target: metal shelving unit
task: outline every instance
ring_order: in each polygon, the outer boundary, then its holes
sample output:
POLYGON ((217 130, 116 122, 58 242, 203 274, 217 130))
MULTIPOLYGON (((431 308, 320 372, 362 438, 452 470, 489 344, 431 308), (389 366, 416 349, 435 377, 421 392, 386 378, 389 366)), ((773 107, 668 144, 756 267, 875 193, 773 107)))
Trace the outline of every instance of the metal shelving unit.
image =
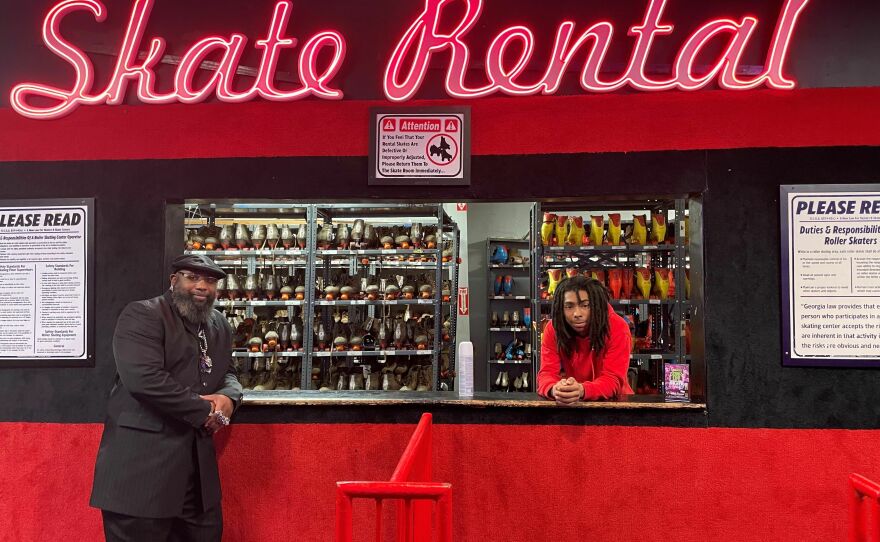
POLYGON ((486 240, 486 250, 488 297, 487 314, 486 349, 488 356, 486 363, 487 391, 530 391, 534 389, 535 374, 532 370, 534 351, 530 326, 525 325, 526 309, 530 310, 532 297, 529 274, 530 266, 529 235, 524 238, 509 238, 491 237, 486 240), (508 259, 503 263, 493 256, 498 246, 506 247, 508 259), (504 293, 504 281, 509 276, 511 280, 509 292, 504 293), (523 341, 522 355, 516 354, 519 350, 514 341, 523 341), (518 315, 519 325, 514 325, 512 314, 518 315), (506 312, 509 321, 504 325, 502 319, 506 312), (516 263, 511 263, 515 256, 521 260, 516 263), (501 345, 500 353, 496 345, 501 345), (522 386, 524 380, 528 385, 522 386))
MULTIPOLYGON (((433 278, 423 275, 423 281, 432 281, 432 296, 426 299, 384 299, 316 302, 316 308, 320 307, 322 323, 329 331, 332 312, 330 307, 337 305, 348 306, 354 311, 362 303, 366 310, 363 316, 369 319, 379 319, 381 327, 389 317, 416 313, 415 309, 428 309, 401 322, 411 335, 412 319, 422 320, 427 314, 433 323, 431 347, 423 350, 398 348, 378 350, 374 353, 354 352, 337 353, 314 352, 313 358, 321 358, 320 365, 309 358, 306 363, 318 369, 318 378, 326 384, 326 374, 333 371, 333 358, 344 358, 344 368, 337 361, 335 370, 356 371, 365 364, 374 364, 368 359, 376 357, 375 370, 389 358, 412 367, 414 363, 423 367, 418 360, 425 356, 430 357, 431 375, 429 390, 441 389, 440 375, 444 317, 450 312, 452 321, 449 327, 454 330, 454 312, 443 309, 451 303, 451 291, 447 302, 443 301, 443 280, 448 280, 452 291, 456 276, 444 277, 444 272, 454 276, 457 267, 458 247, 457 227, 439 204, 384 204, 380 206, 359 204, 317 204, 315 208, 317 215, 314 228, 336 222, 344 224, 359 220, 371 220, 387 228, 404 228, 385 232, 392 238, 412 233, 412 224, 434 229, 435 246, 408 248, 390 246, 348 249, 344 247, 329 248, 316 244, 315 256, 316 268, 320 270, 323 281, 331 280, 332 269, 346 269, 349 276, 360 278, 370 277, 374 280, 406 280, 418 296, 420 284, 412 284, 413 277, 395 274, 397 271, 420 270, 433 274, 433 278), (449 260, 444 263, 444 252, 449 260)), ((448 348, 451 366, 453 348, 448 348)), ((377 241, 382 244, 383 239, 377 234, 377 241)), ((402 289, 407 285, 399 283, 398 288, 402 289)))
MULTIPOLYGON (((264 282, 267 275, 297 286, 298 299, 268 299, 267 295, 244 295, 241 289, 218 298, 216 306, 231 318, 249 322, 254 331, 267 319, 275 330, 291 324, 294 311, 301 320, 301 348, 297 351, 250 350, 250 345, 238 343, 233 357, 245 373, 265 371, 269 363, 298 364, 291 384, 297 389, 338 388, 340 374, 353 377, 363 370, 361 384, 369 382, 370 372, 380 372, 389 365, 397 368, 417 365, 420 372, 429 360, 431 377, 426 387, 431 390, 450 390, 454 388, 454 341, 456 309, 454 305, 458 276, 459 230, 440 204, 365 204, 229 203, 191 202, 186 205, 188 241, 197 233, 210 235, 226 224, 244 224, 252 238, 260 224, 296 225, 298 245, 270 248, 263 246, 190 246, 186 252, 209 255, 242 283, 249 277, 251 285, 264 282), (320 350, 314 330, 323 323, 325 334, 333 334, 333 317, 342 311, 353 317, 376 318, 387 315, 416 315, 431 319, 430 342, 425 348, 380 348, 379 344, 346 344, 344 349, 320 350), (357 220, 379 232, 411 233, 412 223, 422 224, 433 233, 435 246, 404 247, 372 245, 373 239, 358 241, 339 237, 339 225, 350 229, 357 220), (368 299, 356 286, 354 278, 374 279, 396 277, 420 272, 432 289, 430 297, 418 298, 418 283, 414 298, 387 299, 383 288, 378 298, 368 299), (338 277, 342 277, 356 292, 348 299, 326 296, 322 288, 338 277), (319 237, 319 227, 328 229, 319 237), (332 374, 338 382, 330 382, 332 374)), ((366 320, 348 322, 345 327, 361 326, 366 320)), ((364 339, 370 330, 352 330, 364 339)), ((404 322, 408 329, 416 328, 416 323, 404 322)))
MULTIPOLYGON (((701 245, 688 242, 685 236, 686 217, 690 211, 689 228, 701 231, 699 201, 680 197, 644 201, 535 203, 531 213, 531 271, 533 294, 532 305, 535 320, 532 343, 540 346, 541 335, 552 301, 546 294, 545 278, 549 281, 548 271, 565 275, 567 269, 604 276, 613 269, 625 274, 622 282, 631 281, 628 288, 621 288, 619 299, 612 299, 611 304, 615 311, 630 319, 636 330, 635 348, 630 357, 630 378, 636 384, 633 391, 663 394, 663 366, 665 362, 689 363, 691 367, 691 398, 704 397, 705 366, 702 353, 691 355, 686 348, 687 324, 692 317, 701 330, 701 296, 687 298, 688 268, 695 267, 694 283, 701 282, 701 245), (546 214, 584 217, 584 238, 590 232, 590 215, 601 215, 610 221, 609 211, 632 211, 634 215, 645 214, 648 240, 652 234, 651 216, 657 214, 667 218, 665 235, 652 243, 635 243, 626 235, 633 230, 632 221, 620 224, 620 245, 580 244, 570 237, 571 244, 563 246, 542 243, 541 228, 546 214), (654 296, 657 269, 666 270, 667 277, 675 286, 674 294, 662 299, 654 296), (648 280, 651 293, 647 296, 634 293, 639 290, 633 282, 637 267, 651 269, 648 280), (622 294, 627 291, 633 292, 628 297, 622 294)), ((535 349, 535 369, 540 367, 540 347, 535 349)), ((607 242, 607 225, 603 225, 598 235, 607 242)))

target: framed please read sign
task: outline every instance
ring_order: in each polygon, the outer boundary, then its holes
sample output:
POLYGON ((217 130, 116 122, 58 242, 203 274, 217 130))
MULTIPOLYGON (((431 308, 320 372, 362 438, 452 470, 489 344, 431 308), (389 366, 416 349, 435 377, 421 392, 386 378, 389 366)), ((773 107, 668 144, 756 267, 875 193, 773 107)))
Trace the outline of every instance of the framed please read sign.
POLYGON ((94 366, 94 199, 43 199, 38 200, 0 200, 0 289, 3 293, 5 310, 0 313, 0 367, 94 366))
POLYGON ((867 185, 785 185, 780 187, 782 267, 783 364, 797 366, 852 367, 880 367, 880 235, 880 184, 867 185))

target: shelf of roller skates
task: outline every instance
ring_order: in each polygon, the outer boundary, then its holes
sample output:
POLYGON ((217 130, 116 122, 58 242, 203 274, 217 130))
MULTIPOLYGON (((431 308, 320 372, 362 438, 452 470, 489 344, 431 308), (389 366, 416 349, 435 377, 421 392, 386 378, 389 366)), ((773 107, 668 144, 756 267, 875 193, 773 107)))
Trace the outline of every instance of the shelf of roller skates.
POLYGON ((435 353, 431 350, 420 350, 402 349, 398 350, 392 349, 386 349, 384 350, 359 350, 337 351, 316 352, 312 353, 314 357, 366 357, 399 356, 431 356, 435 353))
POLYGON ((354 391, 361 390, 368 391, 391 392, 397 391, 404 392, 413 391, 422 392, 429 391, 434 378, 433 366, 419 361, 400 362, 391 360, 384 363, 366 360, 359 362, 352 357, 321 368, 313 368, 311 376, 311 388, 321 392, 338 391, 354 391))
POLYGON ((532 392, 531 383, 533 380, 532 368, 530 367, 531 361, 490 361, 490 368, 495 371, 490 371, 491 378, 488 382, 489 392, 532 392))
MULTIPOLYGON (((221 249, 217 250, 209 250, 187 249, 185 253, 194 254, 202 254, 208 256, 236 257, 238 258, 245 257, 249 258, 271 256, 282 256, 305 257, 308 255, 308 251, 296 249, 236 249, 221 249)), ((233 263, 226 261, 227 265, 233 263)))
MULTIPOLYGON (((539 344, 544 323, 548 317, 556 285, 567 276, 585 275, 601 282, 608 289, 611 307, 629 323, 633 337, 633 350, 629 358, 634 371, 650 373, 652 385, 641 385, 636 393, 662 393, 662 368, 665 363, 690 363, 694 361, 686 350, 685 335, 689 339, 691 302, 689 223, 689 199, 677 198, 620 203, 539 203, 533 207, 531 223, 535 241, 532 245, 533 264, 531 274, 535 295, 533 309, 542 323, 534 327, 533 342, 539 344)), ((536 364, 540 367, 540 352, 535 352, 536 364)))
POLYGON ((232 352, 232 356, 236 358, 263 358, 276 356, 281 357, 304 357, 304 352, 253 352, 236 350, 232 352))
MULTIPOLYGON (((432 258, 430 261, 424 261, 393 260, 385 259, 377 260, 377 265, 390 269, 418 269, 433 270, 438 266, 432 258)), ((327 262, 323 266, 334 268, 348 268, 350 264, 350 259, 334 259, 327 262)), ((452 263, 442 263, 443 268, 451 269, 455 264, 452 263)), ((318 256, 326 255, 326 251, 323 252, 319 251, 318 256)), ((369 265, 369 261, 365 264, 362 262, 363 265, 369 265)))
POLYGON ((416 312, 411 304, 402 310, 392 307, 386 307, 368 312, 366 307, 353 307, 347 310, 334 309, 332 313, 325 307, 320 316, 316 318, 312 355, 318 357, 347 356, 351 357, 408 356, 434 356, 437 349, 448 346, 454 334, 451 322, 448 318, 442 323, 438 337, 434 323, 435 313, 432 306, 430 312, 416 312))
POLYGON ((387 268, 366 268, 354 265, 343 271, 335 270, 319 265, 318 269, 323 269, 325 275, 316 277, 316 306, 358 306, 432 305, 440 303, 452 303, 452 286, 450 280, 441 278, 441 288, 436 287, 436 278, 425 272, 416 276, 388 273, 387 268))
POLYGON ((411 258, 422 257, 427 259, 417 262, 413 261, 408 263, 435 263, 438 250, 436 249, 400 248, 364 249, 353 249, 349 250, 328 248, 315 250, 315 254, 319 256, 406 256, 411 258), (427 258, 431 257, 430 262, 427 258))
POLYGON ((491 306, 488 321, 489 325, 487 329, 491 332, 529 332, 531 328, 531 309, 527 306, 524 306, 511 309, 496 310, 491 306))
MULTIPOLYGON (((293 270, 288 267, 272 265, 268 268, 259 268, 254 265, 249 267, 246 274, 242 275, 236 271, 228 272, 227 276, 217 282, 217 298, 214 306, 219 309, 239 307, 292 307, 301 306, 306 303, 305 270, 293 270)), ((218 265, 223 267, 222 262, 217 261, 218 265)))
POLYGON ((256 299, 252 300, 244 299, 236 299, 232 300, 228 299, 219 299, 215 301, 214 306, 219 309, 230 307, 289 307, 302 306, 305 302, 301 300, 264 300, 256 299))
MULTIPOLYGON (((639 298, 625 299, 616 299, 612 298, 609 303, 613 306, 620 306, 644 304, 651 305, 670 305, 679 302, 677 299, 667 299, 653 298, 643 299, 639 298)), ((539 302, 542 305, 551 305, 553 300, 551 299, 540 299, 539 302)), ((686 304, 687 300, 684 301, 686 304)))
POLYGON ((393 362, 399 370, 383 374, 381 389, 388 391, 415 389, 451 389, 455 312, 451 307, 457 279, 458 230, 440 205, 384 204, 379 206, 362 204, 316 204, 314 313, 315 331, 312 354, 307 361, 311 375, 311 389, 370 389, 370 379, 360 377, 347 383, 326 381, 329 373, 353 376, 358 371, 338 364, 353 364, 358 367, 368 366, 378 371, 393 362), (412 367, 418 367, 419 379, 430 373, 432 382, 412 387, 403 382, 412 367))
POLYGON ((223 204, 200 202, 185 205, 185 253, 206 254, 229 274, 218 282, 215 308, 231 311, 237 307, 244 307, 252 313, 255 307, 268 307, 281 308, 302 305, 305 301, 305 277, 309 259, 308 244, 308 206, 288 204, 223 204))
POLYGON ((632 252, 655 251, 672 251, 676 248, 671 245, 663 245, 651 244, 647 245, 623 244, 618 245, 599 245, 601 246, 588 245, 544 246, 547 258, 557 253, 584 252, 632 252))
POLYGON ((526 272, 529 270, 528 239, 488 238, 486 254, 488 265, 487 281, 489 286, 488 299, 492 301, 525 301, 531 299, 527 277, 514 273, 518 271, 526 272), (510 270, 513 274, 507 274, 502 270, 510 270))
POLYGON ((630 360, 674 360, 683 357, 673 353, 663 354, 658 354, 654 353, 650 354, 641 354, 635 353, 630 355, 630 360))
MULTIPOLYGON (((436 257, 441 251, 433 249, 406 249, 356 250, 317 249, 315 255, 319 257, 338 257, 329 259, 327 264, 332 266, 348 264, 353 257, 366 267, 372 263, 389 267, 410 267, 414 268, 425 267, 433 268, 437 266, 436 257)), ((443 266, 450 267, 454 264, 449 259, 448 247, 444 248, 448 249, 443 251, 443 266)))
POLYGON ((688 220, 687 216, 669 218, 669 212, 674 208, 674 202, 670 201, 640 207, 650 212, 629 211, 633 213, 632 220, 623 221, 621 212, 598 213, 579 209, 575 206, 546 206, 542 209, 540 229, 540 245, 545 252, 592 251, 612 252, 623 251, 671 251, 675 249, 677 235, 679 228, 686 239, 688 220))
POLYGON ((492 356, 489 360, 489 364, 528 364, 532 363, 533 357, 533 351, 530 343, 525 341, 520 338, 514 337, 506 346, 499 342, 494 343, 492 356))
POLYGON ((367 299, 352 299, 350 300, 341 299, 337 300, 317 300, 313 303, 317 306, 355 306, 360 305, 365 306, 378 305, 432 305, 436 302, 432 299, 377 299, 373 300, 367 299))
POLYGON ((436 255, 441 248, 440 243, 442 235, 438 235, 438 230, 452 223, 438 205, 399 204, 380 207, 359 204, 352 205, 317 204, 316 209, 318 220, 316 239, 316 248, 319 253, 355 255, 398 255, 403 256, 436 255))
POLYGON ((457 291, 458 251, 458 228, 438 204, 292 204, 269 202, 255 204, 192 202, 184 205, 185 251, 207 254, 229 273, 226 279, 219 281, 216 308, 224 312, 235 332, 233 357, 247 394, 265 390, 333 389, 444 390, 453 389, 455 316, 453 292, 457 291), (374 378, 361 378, 339 364, 375 369, 374 378), (351 376, 351 382, 326 386, 329 373, 351 376), (384 367, 393 366, 394 371, 382 373, 382 387, 371 386, 384 367))
POLYGON ((529 275, 530 263, 529 247, 530 243, 528 234, 522 237, 489 237, 486 241, 487 276, 488 292, 486 345, 489 349, 486 370, 488 391, 530 391, 528 385, 533 375, 533 361, 531 337, 531 296, 529 275), (506 366, 512 366, 519 373, 508 379, 510 370, 506 366))
POLYGON ((526 362, 518 364, 510 362, 504 364, 500 363, 489 366, 497 371, 489 382, 489 392, 501 392, 512 393, 521 392, 523 393, 532 391, 531 384, 533 377, 529 364, 532 362, 526 362))
POLYGON ((221 204, 205 202, 193 202, 185 205, 185 250, 210 256, 250 258, 272 256, 307 257, 308 206, 295 204, 243 204, 239 203, 221 204))
MULTIPOLYGON (((332 266, 341 265, 347 265, 352 257, 359 257, 361 265, 369 265, 373 262, 386 267, 422 268, 436 268, 436 260, 441 251, 434 249, 383 249, 371 250, 363 249, 344 250, 328 249, 324 250, 318 249, 315 254, 320 257, 333 257, 327 263, 332 266)), ((452 262, 444 261, 444 265, 450 266, 452 262)))
POLYGON ((239 378, 246 392, 266 390, 282 390, 299 389, 300 385, 303 360, 307 354, 305 346, 306 338, 303 333, 304 325, 301 308, 269 309, 260 306, 255 312, 238 309, 227 309, 225 314, 229 323, 233 330, 233 363, 239 374, 239 378))

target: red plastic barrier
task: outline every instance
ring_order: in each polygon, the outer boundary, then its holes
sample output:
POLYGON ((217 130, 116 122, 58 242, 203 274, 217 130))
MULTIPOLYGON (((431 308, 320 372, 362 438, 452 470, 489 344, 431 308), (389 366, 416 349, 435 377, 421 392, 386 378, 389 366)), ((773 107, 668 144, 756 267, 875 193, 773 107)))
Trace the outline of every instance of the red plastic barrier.
POLYGON ((849 481, 851 490, 849 500, 849 542, 880 542, 880 514, 877 513, 880 506, 880 485, 858 474, 850 474, 849 481))
POLYGON ((399 461, 390 481, 337 482, 336 513, 336 542, 351 542, 353 534, 352 517, 352 502, 354 498, 374 499, 376 504, 375 541, 381 542, 383 532, 383 501, 389 499, 401 500, 397 505, 397 542, 430 542, 432 531, 432 504, 437 503, 437 541, 442 542, 452 542, 452 484, 431 482, 432 416, 428 413, 424 413, 419 423, 399 461))

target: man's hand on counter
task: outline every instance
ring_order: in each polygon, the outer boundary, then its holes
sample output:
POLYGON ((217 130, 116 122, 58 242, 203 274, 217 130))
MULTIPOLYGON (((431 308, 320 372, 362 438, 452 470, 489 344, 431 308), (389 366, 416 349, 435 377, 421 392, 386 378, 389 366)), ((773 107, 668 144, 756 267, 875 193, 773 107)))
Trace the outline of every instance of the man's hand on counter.
POLYGON ((584 395, 584 388, 582 384, 571 377, 560 380, 552 387, 552 396, 557 404, 566 405, 578 402, 584 395))

